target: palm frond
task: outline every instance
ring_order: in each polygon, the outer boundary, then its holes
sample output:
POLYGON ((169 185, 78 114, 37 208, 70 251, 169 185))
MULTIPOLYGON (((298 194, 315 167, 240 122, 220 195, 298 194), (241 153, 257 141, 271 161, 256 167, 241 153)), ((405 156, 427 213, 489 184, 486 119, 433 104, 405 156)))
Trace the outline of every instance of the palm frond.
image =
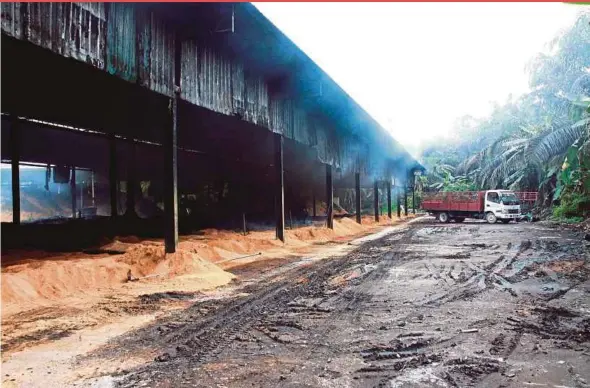
POLYGON ((551 132, 542 138, 532 152, 540 161, 545 162, 549 160, 556 155, 562 154, 585 133, 586 129, 584 126, 573 126, 565 126, 551 132))

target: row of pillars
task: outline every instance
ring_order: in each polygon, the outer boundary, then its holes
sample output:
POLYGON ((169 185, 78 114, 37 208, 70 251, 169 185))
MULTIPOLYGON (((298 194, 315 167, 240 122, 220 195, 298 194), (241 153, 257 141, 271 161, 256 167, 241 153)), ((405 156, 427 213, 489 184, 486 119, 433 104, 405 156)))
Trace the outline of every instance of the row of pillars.
MULTIPOLYGON (((21 145, 21 132, 20 127, 21 119, 12 114, 11 119, 11 135, 10 139, 11 161, 12 197, 13 223, 17 225, 21 223, 20 213, 20 177, 21 145)), ((116 148, 116 139, 114 135, 111 135, 109 141, 110 167, 109 171, 110 189, 111 216, 114 218, 118 216, 118 188, 116 148)), ((135 156, 136 152, 135 143, 132 144, 128 167, 127 192, 127 216, 135 216, 135 198, 134 194, 136 189, 135 171, 135 156)), ((72 216, 76 219, 77 213, 76 192, 77 188, 76 175, 76 168, 73 164, 70 168, 71 174, 69 183, 70 187, 71 197, 72 216)))
MULTIPOLYGON (((178 242, 178 231, 177 158, 176 136, 177 122, 176 114, 177 104, 175 97, 171 106, 172 114, 172 126, 165 139, 165 190, 164 194, 165 202, 165 241, 166 251, 170 253, 175 252, 178 242)), ((274 166, 276 174, 275 212, 276 216, 276 236, 280 241, 285 241, 284 183, 284 166, 283 157, 284 139, 280 134, 274 134, 274 166)), ((20 140, 19 119, 13 116, 11 136, 11 144, 13 223, 20 224, 20 178, 19 174, 20 152, 20 140)), ((113 220, 118 217, 118 164, 115 134, 111 134, 109 138, 109 169, 111 216, 113 220)), ((135 158, 136 150, 135 143, 132 141, 128 164, 127 193, 126 203, 127 207, 126 217, 131 218, 135 216, 135 191, 136 187, 135 170, 135 158)), ((333 208, 333 177, 331 165, 326 165, 326 192, 327 214, 327 227, 333 229, 334 225, 333 208)), ((356 221, 361 224, 361 183, 360 174, 358 171, 355 175, 356 207, 356 221)), ((72 196, 72 210, 74 219, 76 215, 76 182, 75 167, 72 165, 72 173, 70 181, 72 196)), ((377 179, 374 183, 374 210, 375 220, 379 221, 380 213, 378 183, 377 179)), ((391 185, 387 185, 388 217, 392 217, 391 185)), ((397 216, 401 217, 400 198, 399 191, 397 197, 397 216)), ((407 189, 404 189, 405 212, 407 216, 407 189)), ((313 199, 313 215, 316 216, 316 200, 314 192, 313 199)))
MULTIPOLYGON (((177 95, 171 103, 171 130, 167 131, 164 141, 165 156, 164 193, 165 227, 165 242, 166 252, 171 253, 175 252, 178 244, 178 213, 177 174, 177 95)), ((276 187, 275 200, 276 228, 276 238, 285 242, 284 179, 284 164, 283 157, 284 139, 280 134, 274 134, 274 163, 276 187)), ((20 179, 19 174, 20 152, 20 134, 18 118, 13 116, 11 136, 11 144, 13 219, 14 224, 20 224, 20 179)), ((115 135, 111 134, 109 138, 109 169, 111 216, 114 219, 118 217, 118 175, 116 141, 115 135)), ((126 216, 131 217, 135 216, 135 157, 136 149, 133 141, 129 158, 127 184, 127 211, 126 216)), ((327 227, 333 229, 334 225, 333 208, 333 174, 331 165, 326 165, 326 191, 327 215, 327 227)), ((361 178, 358 171, 355 175, 356 209, 356 221, 361 224, 361 178)), ((374 180, 374 216, 378 223, 380 217, 379 196, 379 182, 374 180)), ((71 185, 73 217, 76 218, 76 200, 75 195, 76 189, 75 168, 72 167, 71 185)), ((387 205, 388 217, 392 218, 392 207, 391 184, 387 184, 387 205)), ((401 216, 401 206, 400 191, 397 195, 397 217, 401 216)), ((407 198, 407 188, 404 184, 404 204, 405 214, 408 215, 407 198)), ((313 199, 313 214, 316 215, 316 200, 314 192, 313 199)))
MULTIPOLYGON (((275 211, 276 215, 276 238, 284 242, 285 236, 284 188, 283 138, 280 134, 274 134, 274 166, 276 173, 275 211)), ((328 228, 333 229, 334 225, 333 208, 333 177, 331 165, 326 165, 326 186, 327 219, 326 223, 328 228)), ((355 191, 356 219, 357 223, 361 224, 361 185, 360 174, 358 171, 355 175, 355 191)), ((375 219, 378 223, 380 217, 378 181, 374 180, 374 211, 375 219)), ((387 184, 387 193, 388 217, 392 219, 391 184, 387 184)), ((404 207, 405 215, 408 216, 407 199, 407 186, 404 184, 404 207)), ((397 216, 401 217, 401 200, 399 190, 397 196, 397 216)), ((313 216, 316 217, 316 199, 315 191, 312 195, 312 202, 313 216)))
MULTIPOLYGON (((180 55, 181 51, 180 40, 177 39, 175 49, 175 63, 174 76, 175 82, 174 93, 169 106, 170 125, 164 129, 164 139, 163 144, 165 157, 164 170, 165 249, 167 253, 175 253, 178 243, 178 205, 177 182, 177 140, 178 118, 178 104, 180 96, 180 55)), ((283 149, 284 145, 283 138, 280 134, 275 134, 274 145, 274 165, 276 173, 275 211, 276 215, 276 237, 284 242, 285 221, 284 202, 283 149)), ((20 152, 20 132, 18 128, 18 118, 13 116, 11 143, 13 214, 13 223, 20 224, 20 181, 19 174, 20 152)), ((109 144, 110 162, 109 170, 111 213, 113 219, 118 216, 117 198, 118 199, 116 144, 115 136, 111 135, 109 144)), ((326 164, 327 227, 333 229, 333 183, 332 166, 326 164)), ((127 212, 133 216, 135 207, 134 164, 135 144, 133 143, 127 191, 127 212)), ((356 221, 361 223, 360 182, 360 174, 356 173, 355 178, 356 200, 356 221)), ((378 181, 374 185, 375 209, 375 219, 379 221, 378 181)), ((391 184, 387 186, 388 217, 391 217, 391 184)), ((71 184, 75 193, 75 169, 72 167, 72 175, 71 184)), ((405 212, 407 216, 407 188, 404 188, 405 212)), ((398 192, 397 200, 398 218, 400 214, 400 197, 398 192)), ((75 194, 71 203, 75 210, 75 194)), ((314 199, 314 216, 315 214, 315 197, 314 199)))

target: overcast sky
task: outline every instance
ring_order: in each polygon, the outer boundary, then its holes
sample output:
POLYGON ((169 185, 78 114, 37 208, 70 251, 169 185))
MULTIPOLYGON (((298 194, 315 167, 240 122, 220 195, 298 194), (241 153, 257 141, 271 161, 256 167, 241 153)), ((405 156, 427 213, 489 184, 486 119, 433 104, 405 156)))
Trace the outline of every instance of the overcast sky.
POLYGON ((560 3, 255 3, 256 7, 303 50, 414 155, 418 155, 422 141, 438 135, 444 136, 451 130, 456 119, 464 115, 483 116, 490 112, 493 102, 504 103, 510 94, 517 96, 527 91, 528 78, 524 68, 535 53, 547 50, 547 43, 561 31, 573 23, 581 7, 560 3))

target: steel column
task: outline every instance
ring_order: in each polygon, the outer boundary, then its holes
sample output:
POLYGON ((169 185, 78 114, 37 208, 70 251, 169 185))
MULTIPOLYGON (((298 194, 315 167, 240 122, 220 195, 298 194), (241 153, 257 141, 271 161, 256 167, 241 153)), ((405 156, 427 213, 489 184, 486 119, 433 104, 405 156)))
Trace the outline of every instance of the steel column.
POLYGON ((11 132, 10 143, 11 161, 12 193, 13 224, 19 225, 21 221, 20 214, 20 169, 19 165, 20 161, 21 143, 21 137, 19 125, 19 120, 14 114, 11 118, 11 132))
POLYGON ((176 38, 174 54, 175 58, 174 81, 174 94, 170 102, 171 113, 171 127, 165 131, 164 136, 164 194, 165 228, 165 249, 166 253, 175 253, 178 245, 178 203, 177 180, 177 141, 178 119, 178 106, 180 98, 181 54, 181 40, 176 38))
POLYGON ((408 214, 408 204, 407 197, 408 193, 407 188, 407 182, 408 181, 404 182, 404 213, 406 217, 408 214))
POLYGON ((387 188, 387 200, 388 216, 391 220, 392 216, 392 210, 391 191, 391 183, 392 182, 388 181, 387 188))
POLYGON ((415 197, 415 181, 412 187, 412 202, 413 214, 416 214, 415 197))
POLYGON ((332 166, 328 164, 326 166, 326 192, 327 214, 327 227, 331 229, 334 227, 333 222, 333 187, 332 166))
POLYGON ((75 166, 72 165, 71 168, 70 186, 71 202, 72 212, 73 216, 72 218, 76 219, 76 179, 75 166))
POLYGON ((284 178, 283 149, 284 141, 282 135, 274 133, 274 164, 276 176, 275 187, 275 206, 276 228, 276 238, 284 242, 285 241, 285 237, 284 233, 285 229, 284 193, 284 178))
POLYGON ((118 177, 117 179, 118 171, 117 163, 116 142, 116 138, 114 134, 109 135, 109 190, 110 194, 111 214, 111 218, 115 219, 118 215, 118 177))
POLYGON ((356 222, 360 224, 361 224, 362 221, 361 216, 361 193, 360 176, 360 172, 356 172, 355 175, 355 192, 356 214, 356 222))
POLYGON ((165 229, 165 243, 166 253, 175 253, 178 243, 178 207, 177 184, 177 146, 178 104, 179 96, 176 92, 171 102, 171 111, 172 125, 165 133, 164 150, 165 154, 164 193, 165 229))
MULTIPOLYGON (((397 217, 400 218, 401 216, 401 199, 400 188, 398 187, 396 187, 397 206, 397 217)), ((396 182, 397 184, 397 179, 396 182)))
POLYGON ((376 179, 374 182, 374 209, 375 221, 378 222, 379 222, 379 197, 378 182, 376 179))

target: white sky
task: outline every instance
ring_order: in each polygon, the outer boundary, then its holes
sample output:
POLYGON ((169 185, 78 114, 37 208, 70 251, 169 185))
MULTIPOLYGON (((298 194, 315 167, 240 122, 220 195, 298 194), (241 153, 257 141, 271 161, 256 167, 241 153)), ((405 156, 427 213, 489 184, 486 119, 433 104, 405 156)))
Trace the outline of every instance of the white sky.
POLYGON ((563 29, 572 24, 581 7, 562 3, 255 3, 256 7, 303 50, 382 125, 415 156, 419 153, 420 144, 425 140, 439 135, 443 136, 451 130, 456 119, 464 115, 483 116, 490 112, 493 102, 505 102, 511 92, 515 97, 527 90, 529 80, 524 68, 535 54, 546 49, 547 43, 563 29))

